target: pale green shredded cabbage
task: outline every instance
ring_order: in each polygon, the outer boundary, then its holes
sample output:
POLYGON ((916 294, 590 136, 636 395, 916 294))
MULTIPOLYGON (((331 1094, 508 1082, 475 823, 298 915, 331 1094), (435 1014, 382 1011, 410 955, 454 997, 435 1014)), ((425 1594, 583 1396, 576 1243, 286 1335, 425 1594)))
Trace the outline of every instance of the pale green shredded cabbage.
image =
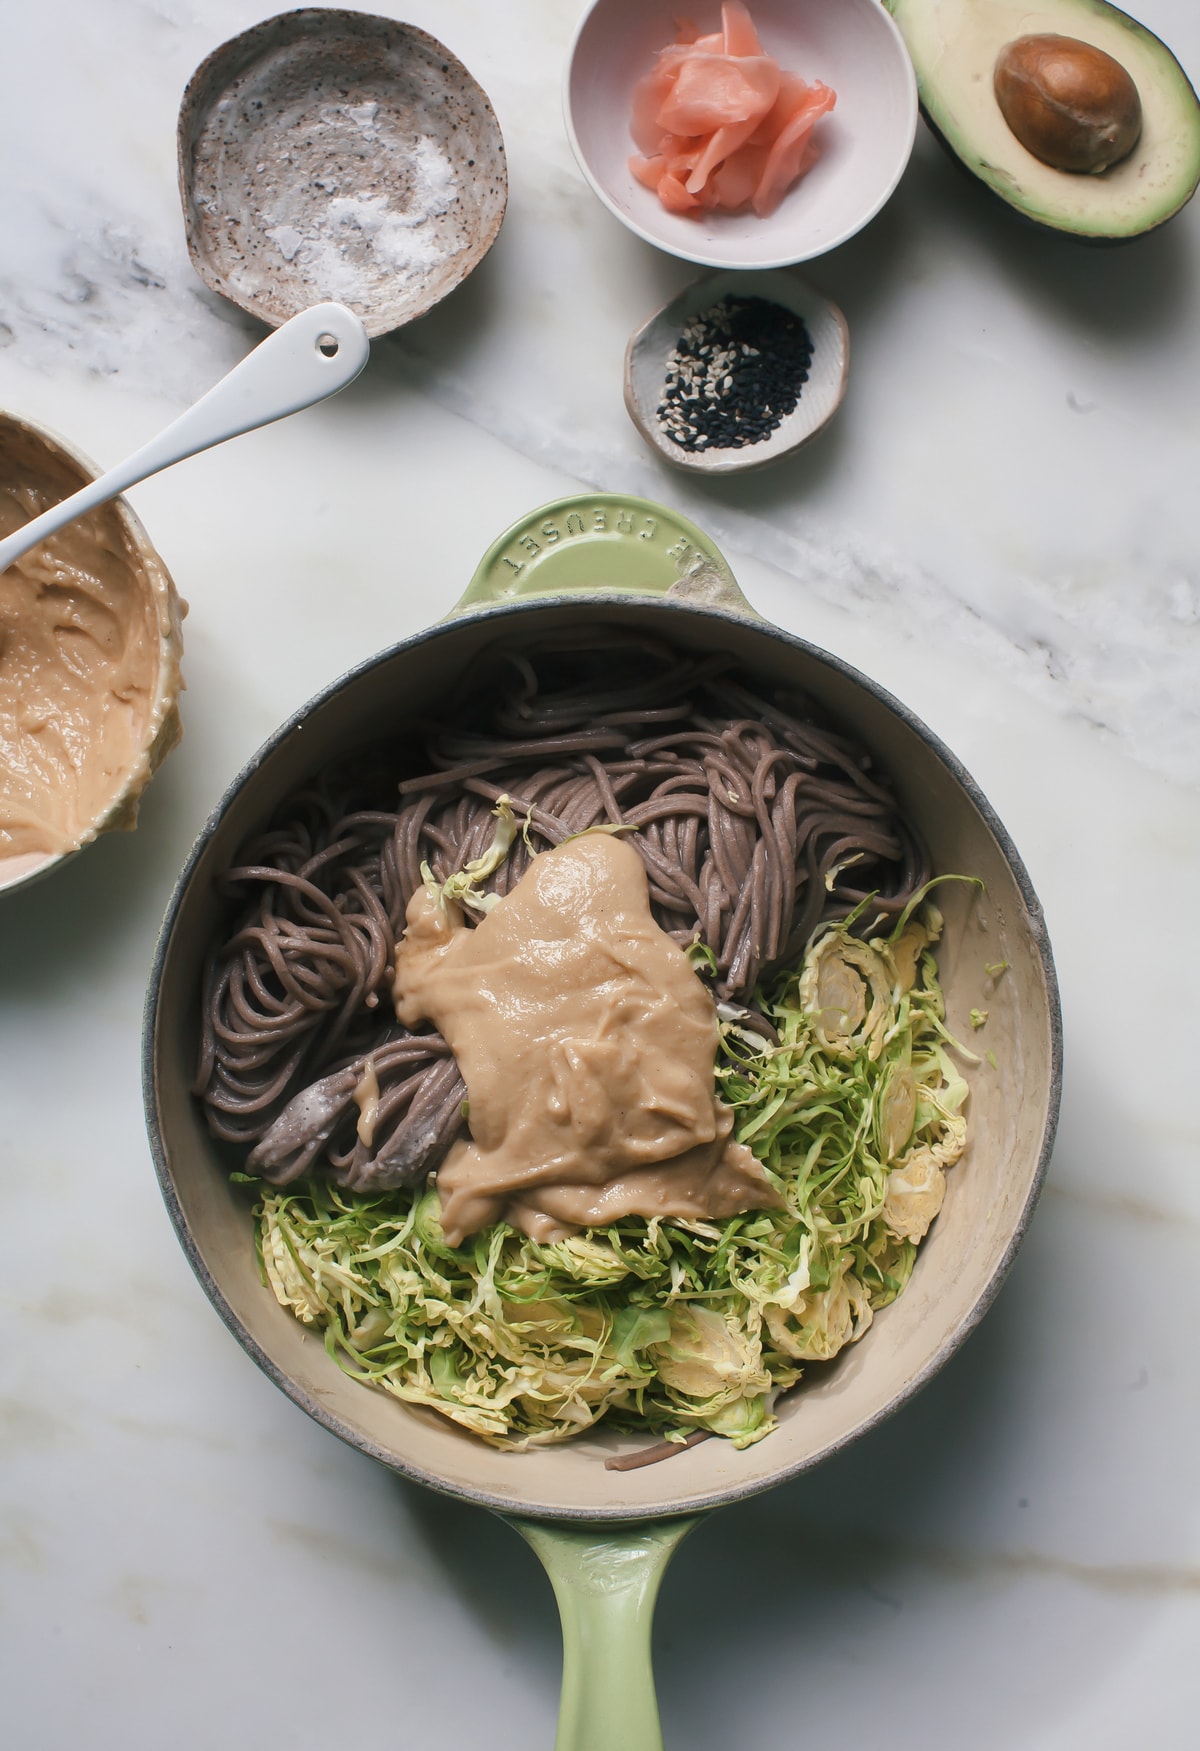
POLYGON ((784 1197, 784 1207, 712 1222, 632 1218, 555 1243, 541 1245, 501 1223, 452 1248, 442 1238, 436 1189, 349 1196, 323 1181, 264 1191, 258 1209, 263 1272, 280 1302, 307 1323, 323 1327, 328 1352, 348 1372, 407 1401, 433 1408, 498 1447, 519 1449, 567 1438, 597 1422, 681 1439, 697 1428, 713 1430, 743 1448, 771 1432, 776 1396, 799 1379, 805 1362, 830 1359, 905 1288, 917 1245, 941 1206, 945 1171, 964 1149, 967 1085, 954 1065, 932 949, 942 918, 928 900, 885 940, 851 935, 853 919, 818 930, 800 969, 761 995, 781 1041, 773 1048, 732 1019, 722 1019, 717 1088, 736 1113, 735 1135, 756 1153, 784 1197))
MULTIPOLYGON (((484 893, 482 883, 503 865, 520 830, 508 794, 501 794, 492 812, 499 822, 492 840, 481 856, 467 861, 461 870, 453 874, 442 885, 437 882, 428 863, 422 863, 421 872, 424 884, 443 907, 452 904, 465 906, 484 914, 495 905, 499 897, 496 893, 484 893)), ((528 831, 528 816, 525 825, 526 836, 528 831)))

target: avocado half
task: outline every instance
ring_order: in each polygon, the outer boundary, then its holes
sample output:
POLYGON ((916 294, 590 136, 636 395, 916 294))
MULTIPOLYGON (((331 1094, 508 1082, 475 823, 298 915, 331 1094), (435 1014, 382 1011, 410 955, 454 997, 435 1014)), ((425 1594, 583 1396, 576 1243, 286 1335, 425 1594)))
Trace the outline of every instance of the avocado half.
POLYGON ((1200 103, 1183 69, 1157 36, 1104 0, 1047 0, 1032 6, 1025 0, 883 0, 903 36, 914 65, 921 107, 928 124, 965 167, 1018 213, 1040 225, 1091 240, 1120 240, 1135 237, 1160 225, 1187 203, 1200 181, 1200 103), (1042 33, 1073 37, 1105 51, 1125 68, 1138 88, 1143 112, 1142 134, 1129 156, 1096 175, 1058 170, 1039 161, 1015 138, 999 109, 993 90, 993 70, 1000 51, 1015 38, 1042 33))

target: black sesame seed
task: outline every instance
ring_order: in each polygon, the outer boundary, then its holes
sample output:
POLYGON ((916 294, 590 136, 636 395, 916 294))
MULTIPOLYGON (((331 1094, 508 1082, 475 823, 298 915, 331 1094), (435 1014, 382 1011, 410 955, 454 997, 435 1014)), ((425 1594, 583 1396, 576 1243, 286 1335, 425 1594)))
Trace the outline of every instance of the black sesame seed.
POLYGON ((727 297, 689 319, 667 361, 663 397, 655 413, 667 436, 683 450, 741 448, 769 437, 797 405, 813 356, 813 343, 801 318, 781 306, 759 297, 727 297))

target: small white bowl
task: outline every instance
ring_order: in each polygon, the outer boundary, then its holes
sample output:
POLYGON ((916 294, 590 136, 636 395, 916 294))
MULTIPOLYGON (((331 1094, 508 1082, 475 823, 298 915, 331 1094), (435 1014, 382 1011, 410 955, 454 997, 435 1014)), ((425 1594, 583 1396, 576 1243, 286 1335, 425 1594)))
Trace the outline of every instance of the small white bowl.
POLYGON ((694 218, 667 212, 654 193, 637 183, 627 165, 636 148, 629 131, 634 84, 652 67, 657 52, 675 38, 675 18, 685 12, 703 33, 720 27, 719 0, 685 8, 679 0, 594 0, 580 24, 569 58, 564 91, 564 112, 569 139, 584 175, 605 205, 638 236, 678 257, 712 267, 771 269, 814 259, 843 243, 869 222, 894 192, 911 154, 918 114, 915 75, 900 33, 878 0, 748 0, 764 48, 787 70, 830 85, 837 94, 836 108, 817 126, 822 155, 767 219, 750 214, 709 214, 694 218))
POLYGON ((634 333, 627 346, 623 387, 627 410, 645 441, 668 463, 682 470, 711 477, 746 472, 778 460, 800 448, 821 430, 841 404, 849 376, 849 342, 847 325, 841 311, 798 276, 781 270, 751 275, 727 270, 694 282, 634 333), (657 416, 665 384, 667 361, 689 319, 726 296, 761 298, 792 311, 802 319, 814 347, 810 372, 796 407, 766 439, 738 448, 711 448, 689 453, 669 439, 657 416))

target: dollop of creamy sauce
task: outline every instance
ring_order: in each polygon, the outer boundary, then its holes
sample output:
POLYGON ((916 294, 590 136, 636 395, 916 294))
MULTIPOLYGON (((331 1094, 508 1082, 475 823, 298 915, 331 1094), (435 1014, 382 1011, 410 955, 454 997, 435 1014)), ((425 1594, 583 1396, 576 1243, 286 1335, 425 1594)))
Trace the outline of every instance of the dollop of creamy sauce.
POLYGON ((585 834, 537 856, 516 886, 472 929, 456 907, 424 887, 409 901, 406 932, 396 951, 394 993, 398 1018, 408 1028, 432 1020, 452 1047, 467 1087, 470 1137, 455 1143, 437 1175, 443 1229, 451 1244, 502 1218, 542 1242, 631 1215, 699 1219, 777 1205, 779 1198, 752 1152, 731 1139, 733 1114, 715 1095, 714 1065, 719 1033, 715 1005, 681 950, 651 917, 646 869, 635 850, 615 835, 585 834))
MULTIPOLYGON (((0 575, 0 867, 73 849, 105 823, 153 735, 160 660, 159 606, 140 575, 116 508, 106 505, 59 531, 0 575)), ((6 536, 83 484, 87 475, 73 476, 63 461, 47 453, 39 468, 28 440, 0 439, 0 536, 6 536)))

